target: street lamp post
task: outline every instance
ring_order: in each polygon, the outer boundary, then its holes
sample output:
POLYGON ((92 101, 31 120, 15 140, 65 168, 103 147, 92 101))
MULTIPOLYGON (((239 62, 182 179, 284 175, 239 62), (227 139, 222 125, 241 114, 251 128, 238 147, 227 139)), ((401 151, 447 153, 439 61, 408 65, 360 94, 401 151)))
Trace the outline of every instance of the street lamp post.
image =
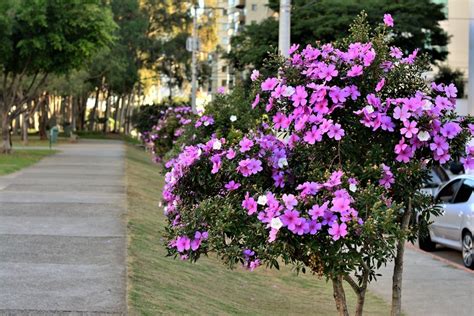
POLYGON ((192 43, 191 47, 192 49, 192 76, 191 103, 192 111, 195 115, 197 112, 196 102, 197 86, 197 67, 196 62, 197 64, 197 59, 196 52, 198 39, 197 34, 197 4, 195 4, 194 9, 193 22, 192 39, 192 43))
POLYGON ((291 19, 291 0, 280 0, 279 28, 279 53, 288 58, 288 54, 290 46, 290 33, 291 23, 290 25, 291 19))

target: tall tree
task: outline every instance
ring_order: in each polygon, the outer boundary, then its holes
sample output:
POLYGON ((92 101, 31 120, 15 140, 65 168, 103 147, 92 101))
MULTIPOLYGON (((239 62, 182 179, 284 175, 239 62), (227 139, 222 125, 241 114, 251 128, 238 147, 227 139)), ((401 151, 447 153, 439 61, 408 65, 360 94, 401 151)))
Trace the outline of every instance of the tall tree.
POLYGON ((9 130, 12 120, 21 113, 21 105, 34 98, 47 79, 48 75, 66 73, 74 69, 78 69, 100 49, 113 41, 112 33, 116 26, 113 21, 111 11, 99 0, 5 0, 0 2, 0 41, 2 45, 0 53, 0 68, 3 75, 0 94, 0 109, 2 144, 0 151, 7 153, 11 151, 9 130))

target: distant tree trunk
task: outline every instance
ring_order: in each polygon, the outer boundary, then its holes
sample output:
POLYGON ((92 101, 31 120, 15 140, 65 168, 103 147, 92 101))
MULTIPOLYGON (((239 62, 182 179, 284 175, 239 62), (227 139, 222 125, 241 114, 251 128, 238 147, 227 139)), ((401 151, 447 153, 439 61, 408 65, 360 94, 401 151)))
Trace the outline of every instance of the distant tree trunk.
POLYGON ((108 124, 110 108, 110 100, 111 94, 110 89, 107 90, 106 103, 106 107, 104 115, 104 119, 103 132, 105 135, 108 131, 108 124))
POLYGON ((94 106, 89 116, 89 131, 93 131, 94 129, 95 119, 97 108, 99 103, 99 99, 100 93, 102 86, 100 85, 97 89, 95 97, 95 101, 94 106))
POLYGON ((40 108, 39 125, 39 131, 40 139, 42 140, 46 140, 47 138, 47 134, 46 129, 47 131, 48 117, 48 112, 50 104, 50 99, 47 93, 44 97, 44 99, 41 103, 39 107, 40 108))
POLYGON ((0 114, 1 118, 1 125, 2 145, 0 151, 0 153, 4 153, 9 154, 11 151, 11 140, 10 133, 11 121, 9 117, 8 110, 4 109, 9 107, 4 106, 0 114))
MULTIPOLYGON (((402 311, 401 307, 402 295, 402 287, 403 265, 403 260, 404 254, 406 237, 403 237, 398 240, 397 247, 397 251, 394 264, 394 269, 392 279, 392 297, 391 316, 397 316, 401 315, 402 311)), ((412 209, 412 201, 409 197, 408 204, 408 208, 404 212, 402 217, 401 228, 403 233, 405 233, 409 226, 412 209)))
POLYGON ((23 114, 22 134, 22 137, 23 145, 28 145, 28 138, 29 120, 29 114, 30 113, 26 112, 24 113, 23 114))
POLYGON ((124 104, 122 106, 120 117, 120 123, 119 132, 122 128, 124 134, 126 131, 125 117, 128 110, 129 105, 130 107, 131 97, 133 90, 132 93, 128 95, 128 96, 126 99, 127 102, 124 104))
POLYGON ((120 95, 117 100, 115 108, 114 119, 113 133, 117 133, 117 129, 119 116, 119 112, 121 104, 121 101, 123 106, 123 97, 124 96, 120 95))
POLYGON ((78 101, 79 97, 77 96, 72 97, 71 95, 71 131, 74 132, 76 131, 77 127, 77 119, 78 101))
POLYGON ((130 134, 131 120, 131 116, 133 112, 135 99, 135 94, 132 94, 132 97, 128 105, 127 109, 126 118, 126 123, 125 121, 126 126, 125 130, 125 134, 128 135, 130 134))

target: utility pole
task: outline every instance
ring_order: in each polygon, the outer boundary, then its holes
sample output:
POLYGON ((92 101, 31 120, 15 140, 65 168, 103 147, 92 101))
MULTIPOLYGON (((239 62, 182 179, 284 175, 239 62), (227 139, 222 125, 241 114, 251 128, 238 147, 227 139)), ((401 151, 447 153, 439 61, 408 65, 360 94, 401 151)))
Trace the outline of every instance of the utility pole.
POLYGON ((291 17, 291 0, 280 0, 279 26, 279 51, 284 57, 288 57, 288 53, 290 46, 290 39, 291 17))
POLYGON ((195 3, 194 8, 193 22, 192 39, 192 82, 191 101, 192 113, 197 114, 196 100, 197 88, 197 72, 196 67, 197 59, 196 52, 198 44, 197 27, 198 29, 197 20, 197 3, 195 3))
POLYGON ((469 13, 470 11, 469 18, 470 16, 469 23, 469 31, 468 66, 468 114, 474 114, 474 0, 469 0, 469 13))

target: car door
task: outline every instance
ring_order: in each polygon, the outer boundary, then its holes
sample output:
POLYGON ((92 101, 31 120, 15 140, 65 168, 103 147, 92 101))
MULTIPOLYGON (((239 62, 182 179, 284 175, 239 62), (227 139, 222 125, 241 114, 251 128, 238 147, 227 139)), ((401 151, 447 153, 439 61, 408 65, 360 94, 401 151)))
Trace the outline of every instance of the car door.
POLYGON ((445 222, 446 238, 452 241, 460 241, 461 237, 461 226, 464 213, 468 212, 470 208, 469 205, 474 187, 474 181, 470 179, 464 179, 461 184, 452 203, 447 207, 446 206, 446 211, 443 217, 443 221, 445 222))
POLYGON ((431 230, 434 235, 433 237, 437 238, 446 239, 449 233, 449 222, 447 221, 446 214, 453 212, 453 201, 455 197, 459 187, 462 181, 461 179, 455 179, 447 184, 441 189, 437 195, 436 200, 441 209, 441 214, 433 219, 433 222, 431 226, 431 230))

